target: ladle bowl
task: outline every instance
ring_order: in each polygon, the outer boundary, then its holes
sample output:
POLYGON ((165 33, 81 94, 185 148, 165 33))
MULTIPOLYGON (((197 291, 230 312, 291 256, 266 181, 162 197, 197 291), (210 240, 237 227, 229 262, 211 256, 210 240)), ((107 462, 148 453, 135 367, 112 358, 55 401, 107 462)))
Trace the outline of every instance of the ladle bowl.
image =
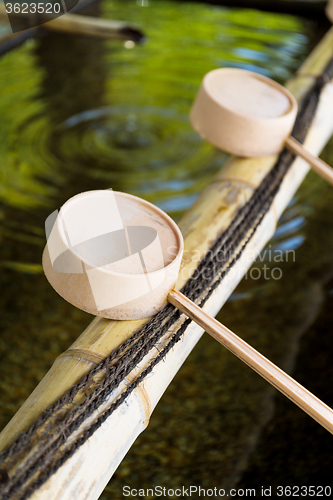
POLYGON ((193 128, 205 139, 220 149, 236 155, 248 157, 267 156, 278 153, 282 149, 286 138, 291 132, 297 113, 297 102, 289 91, 269 78, 246 70, 231 68, 215 69, 205 75, 200 89, 191 111, 190 118, 193 128))
POLYGON ((190 120, 195 130, 206 140, 222 150, 238 156, 255 157, 276 155, 286 147, 292 153, 301 157, 310 164, 312 168, 328 182, 333 185, 333 169, 323 161, 306 150, 294 137, 290 136, 297 113, 297 102, 289 91, 272 80, 259 74, 242 69, 228 68, 214 70, 206 74, 190 113, 190 120))
POLYGON ((131 195, 110 190, 101 190, 78 194, 66 202, 58 213, 53 213, 46 221, 47 242, 43 255, 43 266, 46 277, 55 290, 66 300, 77 307, 92 314, 114 319, 136 319, 149 317, 157 313, 166 303, 168 293, 175 284, 177 279, 183 251, 183 239, 179 228, 169 216, 155 206, 146 201, 131 195))

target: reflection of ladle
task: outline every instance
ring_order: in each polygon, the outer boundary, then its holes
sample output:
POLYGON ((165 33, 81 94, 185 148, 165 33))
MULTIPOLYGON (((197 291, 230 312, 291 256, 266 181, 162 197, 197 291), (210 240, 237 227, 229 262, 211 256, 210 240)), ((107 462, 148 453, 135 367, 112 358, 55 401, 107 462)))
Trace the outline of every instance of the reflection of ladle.
MULTIPOLYGON (((54 223, 43 256, 43 265, 45 273, 52 286, 67 300, 83 310, 109 318, 133 320, 151 315, 153 301, 155 307, 154 312, 161 310, 168 301, 204 329, 218 341, 284 394, 330 432, 333 433, 333 411, 321 401, 236 335, 205 312, 180 292, 174 289, 180 267, 183 250, 183 238, 178 226, 161 210, 145 201, 130 195, 107 190, 83 193, 74 197, 65 204, 54 223), (100 252, 93 243, 89 248, 89 261, 68 243, 71 239, 77 242, 111 229, 112 223, 116 230, 121 225, 144 226, 150 220, 159 238, 153 239, 153 232, 147 239, 148 244, 147 249, 142 248, 142 240, 137 247, 144 262, 142 272, 138 272, 139 261, 129 260, 134 256, 130 248, 124 252, 122 267, 114 268, 105 263, 99 268, 93 269, 92 263, 95 259, 90 251, 98 253, 96 260, 100 260, 100 252), (94 273, 90 282, 97 290, 94 301, 87 291, 88 276, 92 269, 94 273), (52 263, 61 252, 64 257, 62 272, 54 269, 52 263), (163 246, 164 262, 161 267, 158 261, 159 253, 163 246), (96 310, 95 303, 101 298, 104 309, 96 310), (146 279, 150 282, 150 290, 144 291, 146 279), (78 261, 84 266, 84 271, 78 272, 78 261), (64 233, 63 228, 67 228, 67 239, 64 233), (105 308, 107 298, 109 309, 105 308), (94 221, 95 215, 99 219, 94 221)), ((102 248, 103 255, 108 248, 102 248)))
POLYGON ((289 91, 269 78, 246 70, 231 68, 223 68, 214 70, 206 74, 203 81, 190 115, 191 122, 195 130, 205 139, 222 150, 239 156, 250 157, 270 156, 278 153, 285 147, 308 162, 317 173, 333 185, 333 169, 324 162, 304 149, 300 143, 290 136, 297 113, 297 102, 289 91))

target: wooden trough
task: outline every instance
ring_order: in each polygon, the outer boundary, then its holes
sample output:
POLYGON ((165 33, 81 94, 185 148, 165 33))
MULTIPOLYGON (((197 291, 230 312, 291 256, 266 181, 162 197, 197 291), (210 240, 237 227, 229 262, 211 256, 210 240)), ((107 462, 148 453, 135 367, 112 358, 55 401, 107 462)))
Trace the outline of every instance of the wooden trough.
MULTIPOLYGON (((31 498, 50 500, 97 499, 124 456, 138 435, 148 424, 151 413, 174 376, 203 333, 202 329, 192 322, 187 327, 183 337, 164 358, 164 362, 156 365, 150 376, 144 379, 129 396, 94 433, 90 438, 81 445, 71 457, 32 494, 31 498)), ((227 229, 237 213, 251 197, 254 191, 273 167, 277 158, 272 157, 241 159, 232 157, 215 178, 203 191, 193 206, 178 222, 185 240, 184 255, 176 289, 181 289, 193 274, 215 240, 227 229)), ((114 321, 97 317, 68 350, 59 356, 46 376, 0 435, 0 449, 5 449, 22 432, 26 430, 47 407, 56 401, 95 366, 143 326, 148 320, 114 321)), ((205 303, 203 309, 212 315, 217 314, 261 250, 274 233, 278 219, 307 174, 310 167, 303 159, 297 158, 285 177, 273 203, 234 267, 205 303)), ((287 86, 299 103, 333 56, 333 29, 331 29, 287 86)), ((316 113, 305 142, 305 147, 314 154, 319 154, 333 132, 333 86, 331 82, 324 87, 316 113)), ((142 373, 157 353, 153 348, 94 413, 78 428, 65 446, 70 446, 71 440, 82 434, 84 430, 116 401, 122 390, 142 373)), ((29 456, 23 456, 10 473, 14 475, 20 473, 20 468, 29 460, 29 456)), ((173 333, 169 332, 161 341, 159 349, 163 348, 173 333)), ((185 318, 179 317, 179 325, 185 318)))

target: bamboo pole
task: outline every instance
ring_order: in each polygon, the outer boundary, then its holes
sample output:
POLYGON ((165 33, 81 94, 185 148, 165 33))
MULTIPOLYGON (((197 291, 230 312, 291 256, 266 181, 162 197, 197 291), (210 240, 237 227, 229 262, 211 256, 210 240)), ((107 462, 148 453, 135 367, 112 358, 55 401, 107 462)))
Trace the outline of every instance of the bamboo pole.
MULTIPOLYGON (((151 375, 144 380, 128 398, 76 452, 31 498, 37 499, 94 499, 98 497, 120 462, 138 435, 147 425, 152 411, 166 388, 204 331, 193 322, 187 329, 183 339, 166 356, 163 363, 158 364, 151 375)), ((205 188, 192 208, 184 215, 179 223, 185 239, 184 257, 177 285, 178 290, 184 285, 216 238, 227 228, 237 212, 246 202, 276 161, 275 157, 255 159, 232 158, 210 185, 205 188)), ((42 410, 55 401, 88 372, 93 365, 103 359, 144 324, 146 320, 118 322, 95 318, 91 324, 66 352, 59 356, 46 376, 0 435, 0 448, 4 448, 35 420, 42 410)), ((274 233, 277 220, 307 174, 309 167, 304 160, 297 158, 285 178, 270 210, 265 217, 237 263, 206 303, 203 309, 210 314, 215 315, 228 298, 260 251, 274 233)), ((318 154, 333 132, 333 87, 330 83, 323 91, 314 121, 310 129, 305 145, 313 154, 318 154)), ((333 55, 333 30, 330 30, 319 46, 288 86, 298 99, 313 82, 313 76, 322 70, 333 55)), ((123 388, 140 374, 156 353, 151 351, 117 389, 77 432, 81 432, 99 414, 109 407, 123 388)))
POLYGON ((44 24, 43 27, 48 30, 93 36, 103 38, 125 40, 130 40, 138 43, 144 39, 143 33, 137 28, 125 22, 108 20, 68 13, 44 24))
MULTIPOLYGON (((101 19, 93 17, 69 13, 64 14, 51 20, 47 14, 26 14, 13 12, 11 15, 18 19, 18 23, 29 26, 30 17, 33 23, 32 15, 38 15, 38 20, 43 20, 42 27, 48 30, 81 35, 93 36, 101 38, 111 39, 130 40, 138 43, 144 39, 144 34, 136 27, 125 22, 119 21, 101 19)), ((5 5, 0 5, 0 20, 8 22, 8 16, 5 5)))

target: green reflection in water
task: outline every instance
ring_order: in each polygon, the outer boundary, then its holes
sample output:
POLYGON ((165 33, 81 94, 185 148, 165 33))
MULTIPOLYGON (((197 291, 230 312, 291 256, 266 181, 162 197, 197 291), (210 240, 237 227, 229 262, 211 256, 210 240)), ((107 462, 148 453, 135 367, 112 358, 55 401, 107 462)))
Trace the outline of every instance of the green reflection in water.
MULTIPOLYGON (((129 49, 121 42, 105 42, 97 39, 51 34, 0 59, 0 109, 2 120, 0 127, 0 173, 1 179, 0 198, 4 203, 0 234, 11 242, 25 241, 41 247, 44 241, 33 233, 42 227, 47 215, 76 193, 91 189, 111 188, 137 194, 155 203, 175 217, 192 204, 198 193, 225 161, 225 155, 200 139, 191 129, 187 116, 203 75, 214 67, 226 65, 245 67, 264 73, 278 80, 284 80, 294 72, 307 51, 308 41, 306 29, 298 19, 246 10, 230 10, 207 6, 154 1, 147 9, 134 3, 108 2, 104 3, 104 15, 110 18, 127 19, 142 26, 150 40, 145 45, 129 49), (26 230, 27 222, 33 230, 26 230)), ((21 264, 36 264, 40 262, 40 253, 35 251, 35 257, 29 262, 22 255, 21 264)))
POLYGON ((224 156, 197 137, 188 124, 187 115, 203 74, 216 67, 227 65, 246 67, 266 74, 278 80, 284 80, 294 72, 307 49, 308 40, 301 23, 295 18, 266 14, 249 11, 229 10, 193 4, 177 4, 154 1, 147 9, 132 2, 108 2, 104 4, 104 16, 125 19, 141 25, 148 35, 148 44, 129 50, 121 43, 53 35, 6 56, 0 61, 1 79, 0 111, 3 118, 1 126, 1 175, 3 179, 1 198, 12 206, 50 205, 50 197, 58 196, 59 201, 83 188, 110 187, 140 193, 155 202, 173 197, 171 212, 184 209, 192 202, 192 197, 223 162, 224 156), (32 174, 52 181, 53 188, 35 178, 32 174), (67 189, 68 182, 76 184, 67 189))
MULTIPOLYGON (((132 2, 108 1, 103 4, 105 17, 129 20, 141 26, 150 40, 145 45, 128 50, 123 43, 52 34, 8 54, 0 60, 0 186, 1 287, 4 292, 0 296, 1 324, 0 351, 3 357, 0 366, 1 427, 7 422, 45 373, 59 353, 66 349, 92 318, 69 305, 56 294, 44 278, 40 267, 45 218, 71 196, 84 190, 112 188, 140 195, 164 208, 175 218, 192 203, 200 190, 223 164, 226 156, 198 138, 189 125, 187 115, 203 74, 216 67, 229 65, 255 70, 283 82, 296 70, 309 49, 309 27, 296 18, 244 10, 230 10, 196 4, 183 4, 153 0, 147 9, 132 2)), ((255 439, 249 429, 258 418, 256 408, 247 409, 238 403, 248 393, 252 399, 262 393, 262 386, 249 378, 239 391, 239 380, 247 380, 229 358, 210 339, 204 339, 200 352, 196 349, 174 386, 173 399, 167 394, 148 431, 133 449, 105 493, 105 498, 122 498, 121 485, 131 477, 134 485, 145 476, 148 487, 153 484, 152 477, 167 481, 167 486, 188 481, 198 475, 208 484, 216 477, 221 467, 231 470, 238 459, 234 449, 228 448, 226 453, 233 458, 227 463, 221 449, 232 441, 243 450, 237 435, 248 436, 251 442, 255 439), (230 382, 223 395, 216 379, 230 382), (208 430, 193 438, 195 424, 208 430), (208 399, 201 400, 202 382, 208 399), (238 402, 232 402, 237 392, 238 402)), ((270 414, 262 403, 260 422, 265 422, 270 414)), ((241 469, 236 467, 231 476, 235 478, 241 469)), ((264 289, 262 296, 270 297, 269 290, 264 289)), ((302 204, 301 217, 307 215, 302 204)), ((263 334, 260 341, 267 342, 267 336, 263 334)), ((252 448, 245 439, 246 450, 252 448)))

